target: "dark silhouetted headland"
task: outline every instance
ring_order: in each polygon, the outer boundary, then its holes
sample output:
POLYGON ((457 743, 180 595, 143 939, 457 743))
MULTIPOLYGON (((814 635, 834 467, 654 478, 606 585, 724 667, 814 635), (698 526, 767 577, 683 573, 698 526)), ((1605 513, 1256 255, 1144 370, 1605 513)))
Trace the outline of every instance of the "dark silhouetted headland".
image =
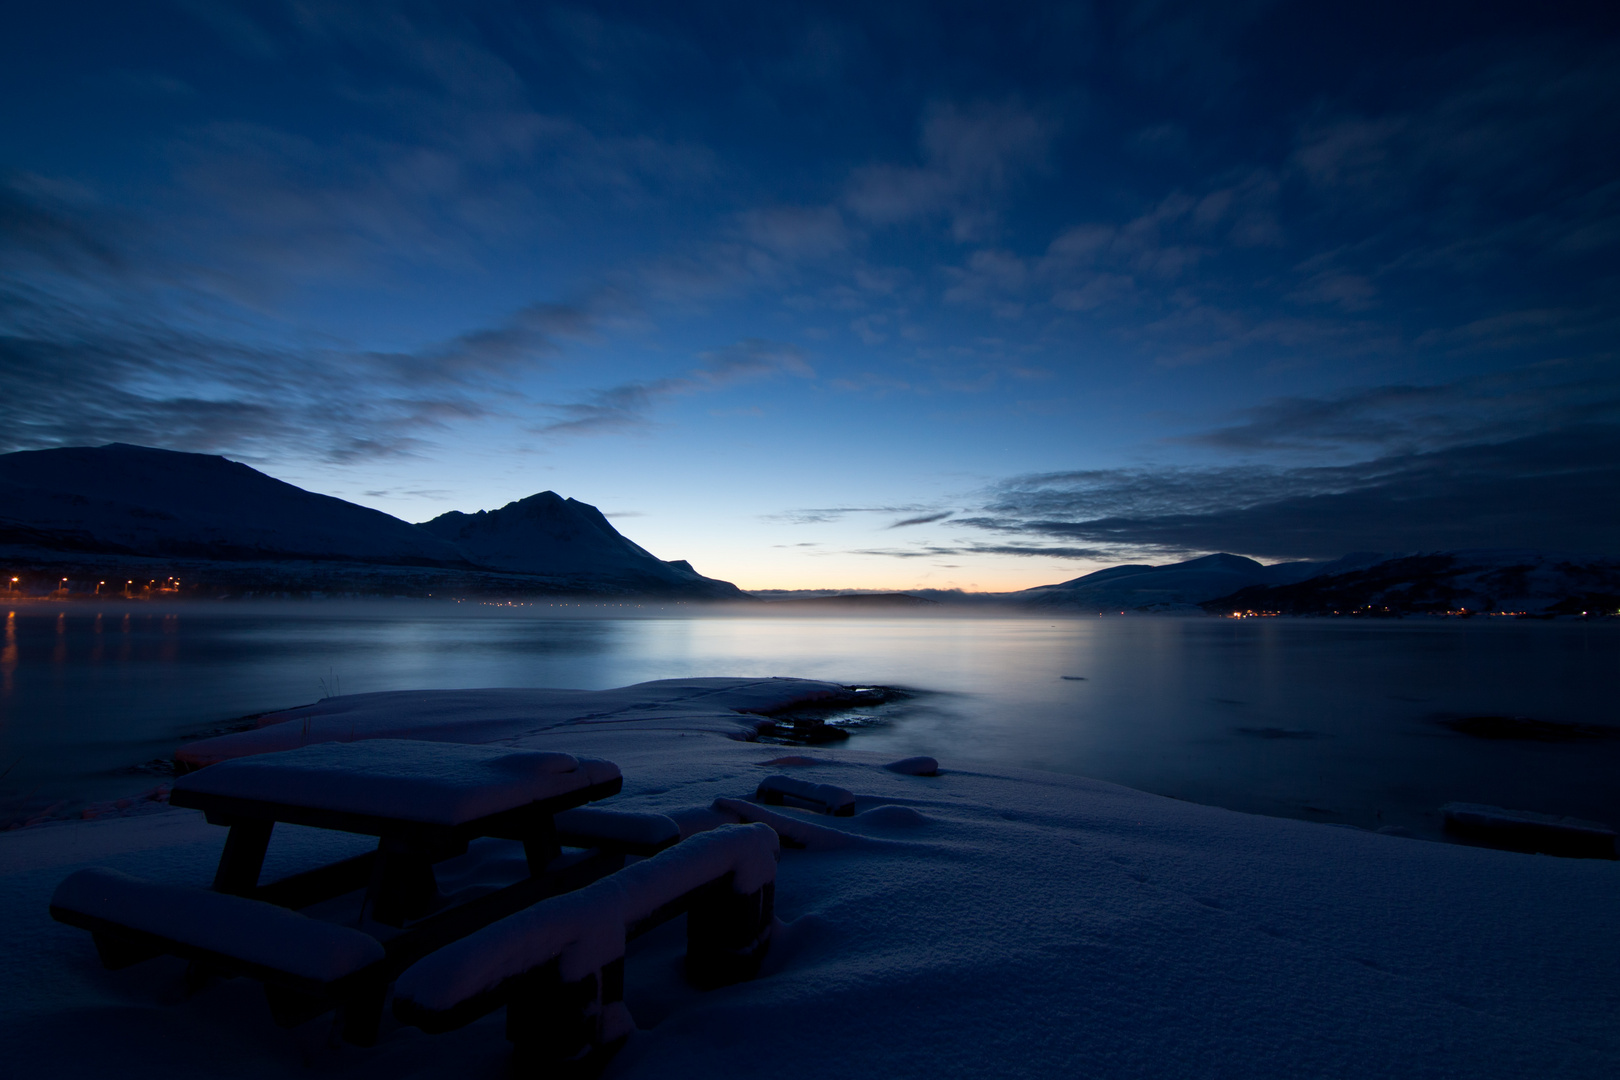
POLYGON ((334 497, 311 493, 223 457, 115 444, 0 454, 0 557, 38 579, 83 581, 105 579, 113 584, 106 592, 122 592, 126 583, 180 576, 187 596, 311 592, 380 595, 551 595, 718 600, 747 599, 733 584, 704 577, 683 561, 664 562, 620 535, 594 507, 547 491, 493 512, 451 513, 419 526, 334 497))

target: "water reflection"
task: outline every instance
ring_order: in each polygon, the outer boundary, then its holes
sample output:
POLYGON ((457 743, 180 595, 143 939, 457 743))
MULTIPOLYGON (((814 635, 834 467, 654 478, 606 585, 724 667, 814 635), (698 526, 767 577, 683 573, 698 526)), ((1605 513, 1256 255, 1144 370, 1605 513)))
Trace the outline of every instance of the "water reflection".
POLYGON ((1620 821, 1612 774, 1620 759, 1620 738, 1575 746, 1475 739, 1443 725, 1446 716, 1501 715, 1615 726, 1609 690, 1620 660, 1620 627, 1595 624, 1358 623, 1349 621, 887 617, 557 618, 518 611, 467 615, 432 606, 243 608, 222 606, 172 612, 12 611, 0 652, 0 766, 25 759, 0 786, 0 802, 27 791, 100 798, 127 795, 154 780, 127 771, 234 717, 306 703, 340 687, 346 693, 419 687, 542 686, 605 688, 661 677, 786 675, 928 689, 901 709, 860 727, 851 748, 1077 772, 1164 794, 1246 810, 1355 824, 1437 828, 1436 807, 1455 799, 1620 821), (102 647, 115 624, 117 646, 102 647))
MULTIPOLYGON (((16 633, 16 612, 8 612, 5 624, 4 643, 0 648, 0 698, 10 698, 14 690, 14 675, 18 661, 16 633)), ((0 715, 0 722, 5 718, 0 715)))

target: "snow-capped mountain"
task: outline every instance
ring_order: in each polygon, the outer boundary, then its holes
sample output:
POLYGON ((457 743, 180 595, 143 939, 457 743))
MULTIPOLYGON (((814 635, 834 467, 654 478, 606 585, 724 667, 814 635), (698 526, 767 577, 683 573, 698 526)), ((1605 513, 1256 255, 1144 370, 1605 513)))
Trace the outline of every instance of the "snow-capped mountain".
POLYGON ((1113 567, 1058 584, 1039 587, 1012 594, 1014 600, 1036 606, 1098 611, 1119 610, 1195 610, 1198 604, 1251 586, 1295 582, 1338 568, 1372 560, 1377 556, 1355 555, 1331 563, 1299 562, 1265 565, 1247 557, 1218 553, 1179 563, 1163 565, 1128 565, 1113 567))
POLYGON ((350 578, 361 591, 401 592, 552 593, 711 599, 743 598, 734 585, 704 577, 684 562, 661 561, 617 532, 594 507, 546 491, 493 512, 447 514, 421 525, 285 483, 223 457, 114 444, 0 454, 0 551, 9 561, 92 573, 124 563, 141 577, 167 560, 186 565, 190 580, 251 582, 254 589, 334 589, 350 578))
POLYGON ((1275 611, 1287 614, 1404 614, 1466 610, 1472 612, 1500 611, 1545 614, 1611 613, 1620 608, 1620 559, 1513 550, 1439 552, 1404 555, 1288 583, 1253 585, 1202 603, 1210 611, 1237 610, 1275 611))

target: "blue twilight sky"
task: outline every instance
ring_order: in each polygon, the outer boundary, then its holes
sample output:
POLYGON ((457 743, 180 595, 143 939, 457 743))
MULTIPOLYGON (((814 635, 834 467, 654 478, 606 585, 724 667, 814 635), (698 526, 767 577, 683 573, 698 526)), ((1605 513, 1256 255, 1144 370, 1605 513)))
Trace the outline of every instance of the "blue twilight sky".
POLYGON ((121 441, 230 455, 289 481, 416 520, 553 490, 598 505, 644 547, 746 587, 1015 588, 1062 580, 1108 564, 1226 550, 1272 559, 1428 548, 1526 546, 1614 553, 1620 545, 1620 9, 1611 4, 1369 3, 349 4, 178 2, 9 5, 0 58, 0 451, 121 441))

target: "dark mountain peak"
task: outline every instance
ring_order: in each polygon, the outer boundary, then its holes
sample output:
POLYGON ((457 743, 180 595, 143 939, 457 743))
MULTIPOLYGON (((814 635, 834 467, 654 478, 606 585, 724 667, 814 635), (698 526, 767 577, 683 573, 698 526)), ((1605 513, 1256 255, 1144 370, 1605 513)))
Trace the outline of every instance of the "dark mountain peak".
POLYGON ((687 563, 662 561, 618 532, 596 506, 546 490, 496 509, 469 514, 451 511, 420 525, 420 529, 456 545, 469 559, 488 569, 529 573, 604 576, 637 582, 644 589, 688 589, 697 584, 714 590, 716 596, 741 597, 733 586, 704 577, 687 563))
POLYGON ((1257 572, 1263 569, 1264 565, 1253 559, 1244 556, 1227 553, 1216 553, 1178 563, 1159 566, 1153 569, 1204 570, 1228 570, 1244 572, 1257 572))
POLYGON ((1298 580, 1318 570, 1318 563, 1292 563, 1267 566, 1251 558, 1227 553, 1217 553, 1177 563, 1160 565, 1134 564, 1109 568, 1059 584, 1026 590, 1021 594, 1028 602, 1040 605, 1104 609, 1186 610, 1212 597, 1226 595, 1248 586, 1272 582, 1298 580))
MULTIPOLYGON (((458 574, 492 572, 491 587, 564 593, 741 599, 744 595, 732 585, 701 576, 688 565, 664 563, 617 532, 596 507, 547 490, 491 511, 447 513, 420 526, 334 497, 310 492, 223 457, 117 443, 98 447, 76 447, 0 454, 0 545, 46 559, 52 553, 169 559, 179 557, 223 563, 311 561, 438 568, 458 574), (526 579, 497 584, 499 576, 516 574, 526 579)), ((271 573, 288 579, 294 570, 271 573)), ((349 572, 333 570, 339 581, 349 572)))
POLYGON ((510 548, 510 540, 520 545, 544 544, 570 546, 583 544, 606 545, 632 558, 653 559, 651 555, 619 533, 596 507, 548 490, 507 504, 499 509, 468 514, 453 510, 418 526, 440 538, 475 548, 510 548))

